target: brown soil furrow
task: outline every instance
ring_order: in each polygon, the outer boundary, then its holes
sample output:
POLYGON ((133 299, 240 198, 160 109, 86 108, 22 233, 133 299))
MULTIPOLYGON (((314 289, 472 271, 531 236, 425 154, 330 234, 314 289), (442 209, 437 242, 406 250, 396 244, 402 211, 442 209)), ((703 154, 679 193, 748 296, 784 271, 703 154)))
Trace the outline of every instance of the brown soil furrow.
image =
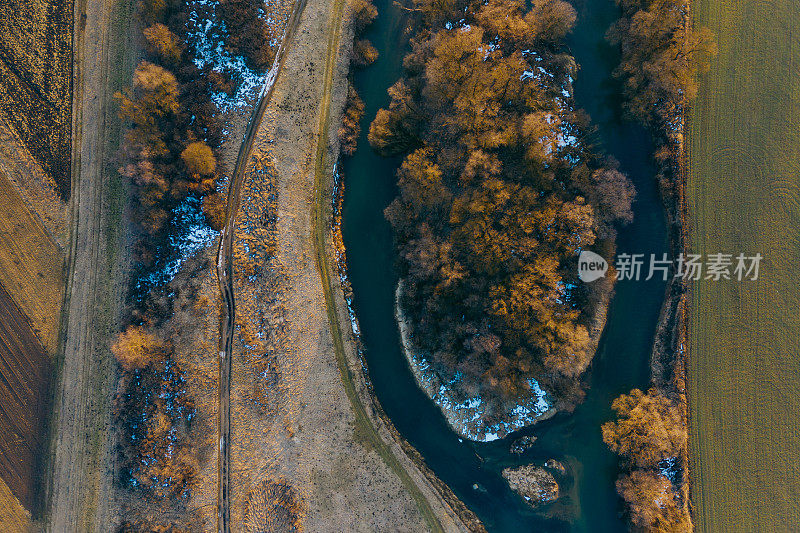
POLYGON ((44 441, 42 437, 51 369, 50 360, 42 346, 34 335, 30 321, 15 303, 4 287, 0 285, 0 379, 0 466, 0 475, 22 504, 29 509, 34 508, 44 441))

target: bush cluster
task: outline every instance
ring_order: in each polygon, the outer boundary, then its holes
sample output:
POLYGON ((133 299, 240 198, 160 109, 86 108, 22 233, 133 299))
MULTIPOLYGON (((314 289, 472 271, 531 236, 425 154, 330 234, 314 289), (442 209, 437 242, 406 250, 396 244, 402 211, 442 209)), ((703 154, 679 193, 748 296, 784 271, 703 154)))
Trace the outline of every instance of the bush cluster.
POLYGON ((608 31, 607 37, 610 42, 620 46, 622 54, 621 61, 614 74, 623 81, 623 93, 626 98, 626 108, 631 115, 645 123, 660 127, 679 127, 685 107, 697 95, 697 74, 708 69, 708 59, 716 53, 716 46, 712 32, 707 27, 693 28, 688 16, 689 4, 688 0, 616 0, 622 9, 622 16, 608 31))
MULTIPOLYGON (((128 325, 111 348, 122 370, 115 402, 115 418, 120 431, 121 483, 126 487, 143 491, 146 496, 158 500, 188 497, 196 466, 191 445, 187 444, 195 407, 186 390, 183 372, 173 356, 173 347, 154 332, 172 313, 163 289, 140 282, 173 252, 176 208, 191 196, 200 203, 208 226, 219 231, 225 222, 226 201, 216 190, 219 176, 218 151, 222 138, 220 113, 211 96, 218 92, 235 93, 236 83, 231 74, 197 66, 188 33, 191 4, 181 0, 141 0, 138 11, 148 52, 135 69, 132 85, 116 94, 121 116, 128 126, 120 151, 120 174, 132 183, 136 199, 131 212, 139 230, 135 257, 137 264, 132 297, 133 308, 128 325)), ((252 0, 222 0, 216 9, 224 24, 225 46, 235 54, 242 55, 252 68, 261 70, 272 62, 274 39, 259 2, 252 0)))
POLYGON ((626 503, 630 518, 634 526, 650 531, 669 532, 690 532, 692 528, 687 506, 682 492, 684 476, 683 463, 687 449, 688 436, 680 402, 668 398, 653 388, 646 394, 635 388, 630 394, 621 396, 613 402, 612 409, 616 412, 617 420, 604 424, 602 428, 603 440, 621 458, 624 474, 617 480, 617 490, 626 503))

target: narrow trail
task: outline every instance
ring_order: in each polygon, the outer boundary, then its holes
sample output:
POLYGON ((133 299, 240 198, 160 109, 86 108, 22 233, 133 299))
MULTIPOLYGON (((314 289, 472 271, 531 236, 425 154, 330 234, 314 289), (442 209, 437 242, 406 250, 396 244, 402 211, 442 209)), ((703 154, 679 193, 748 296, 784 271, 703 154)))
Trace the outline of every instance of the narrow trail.
POLYGON ((235 318, 235 302, 233 289, 232 272, 233 239, 235 218, 240 205, 240 197, 244 173, 250 158, 256 134, 270 100, 285 57, 285 53, 299 23, 300 17, 306 4, 306 0, 295 0, 293 7, 271 69, 267 75, 256 106, 249 120, 230 181, 227 202, 227 214, 225 226, 222 230, 218 252, 217 271, 221 294, 225 307, 225 314, 221 323, 220 333, 219 390, 219 447, 218 472, 219 476, 218 491, 218 532, 223 533, 230 533, 230 390, 235 318))
POLYGON ((335 0, 328 32, 328 44, 317 138, 314 163, 314 201, 312 207, 312 226, 314 251, 318 270, 320 274, 335 355, 344 388, 351 405, 356 425, 361 428, 362 433, 385 463, 398 477, 415 502, 432 532, 437 533, 446 531, 427 498, 391 448, 380 435, 367 412, 357 390, 355 380, 349 366, 345 352, 342 329, 334 297, 334 285, 330 270, 327 241, 330 230, 325 214, 325 207, 331 200, 326 194, 325 180, 327 176, 325 158, 328 146, 332 87, 341 33, 341 22, 344 0, 335 0))
MULTIPOLYGON (((221 294, 224 302, 225 314, 221 322, 219 373, 219 455, 218 533, 230 533, 230 393, 235 311, 232 272, 234 221, 241 203, 240 198, 245 169, 250 158, 256 134, 272 95, 288 47, 296 30, 307 0, 296 0, 280 46, 259 97, 259 101, 248 123, 231 179, 228 193, 226 223, 222 231, 218 253, 217 270, 221 294)), ((416 502, 433 532, 444 532, 442 525, 425 496, 374 427, 356 391, 354 380, 347 364, 339 321, 336 315, 325 245, 326 226, 322 214, 325 201, 323 191, 324 159, 328 137, 332 82, 341 34, 341 19, 343 15, 344 0, 336 0, 333 6, 328 34, 328 44, 315 158, 315 200, 313 206, 313 239, 318 268, 320 272, 337 362, 345 389, 358 425, 364 429, 375 450, 398 477, 416 502)))

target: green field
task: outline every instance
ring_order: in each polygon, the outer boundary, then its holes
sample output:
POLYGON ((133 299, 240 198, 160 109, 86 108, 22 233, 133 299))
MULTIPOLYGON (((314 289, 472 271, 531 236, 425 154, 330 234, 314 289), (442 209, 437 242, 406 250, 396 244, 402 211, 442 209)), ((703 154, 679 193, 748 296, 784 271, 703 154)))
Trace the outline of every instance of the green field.
POLYGON ((800 529, 800 284, 800 65, 800 3, 795 0, 699 0, 693 4, 695 23, 710 27, 717 37, 720 53, 712 62, 711 72, 701 78, 701 91, 692 115, 688 188, 692 248, 695 253, 761 253, 764 257, 758 282, 697 281, 693 298, 689 375, 693 511, 698 531, 796 531, 800 529))

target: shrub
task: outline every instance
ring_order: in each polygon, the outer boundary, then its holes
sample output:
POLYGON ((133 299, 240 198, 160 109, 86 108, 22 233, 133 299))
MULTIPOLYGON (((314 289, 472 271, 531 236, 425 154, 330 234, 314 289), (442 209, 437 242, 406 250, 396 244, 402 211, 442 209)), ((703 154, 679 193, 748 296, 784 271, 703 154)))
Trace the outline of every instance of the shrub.
POLYGON ((168 345, 141 327, 129 326, 124 332, 120 333, 112 347, 112 352, 123 369, 127 371, 131 371, 143 369, 152 363, 162 359, 168 355, 169 349, 168 345))
POLYGON ((248 66, 256 71, 263 71, 269 68, 274 58, 274 51, 271 43, 278 36, 272 35, 272 30, 262 14, 263 4, 262 0, 221 0, 218 6, 218 12, 225 24, 227 30, 226 47, 235 55, 243 56, 248 66))
POLYGON ((224 227, 226 222, 227 200, 221 193, 214 193, 204 197, 202 207, 206 222, 212 229, 219 231, 224 227))
POLYGON ((150 51, 161 59, 169 64, 178 64, 182 53, 180 39, 163 24, 157 23, 143 30, 150 51))
POLYGON ((355 42, 353 50, 352 60, 352 64, 358 67, 364 67, 372 64, 377 58, 379 54, 377 50, 368 39, 363 39, 355 42))
POLYGON ((207 176, 213 173, 216 168, 216 159, 211 149, 205 142, 200 141, 196 141, 189 144, 181 153, 181 157, 190 175, 203 176, 207 176))
POLYGON ((342 151, 347 155, 351 155, 355 152, 359 135, 361 130, 360 122, 363 116, 365 107, 363 102, 351 84, 348 89, 348 94, 343 117, 343 123, 338 132, 342 151))
POLYGON ((368 0, 352 0, 351 7, 351 15, 353 22, 354 32, 357 36, 363 33, 366 28, 374 21, 378 14, 377 8, 368 0))

